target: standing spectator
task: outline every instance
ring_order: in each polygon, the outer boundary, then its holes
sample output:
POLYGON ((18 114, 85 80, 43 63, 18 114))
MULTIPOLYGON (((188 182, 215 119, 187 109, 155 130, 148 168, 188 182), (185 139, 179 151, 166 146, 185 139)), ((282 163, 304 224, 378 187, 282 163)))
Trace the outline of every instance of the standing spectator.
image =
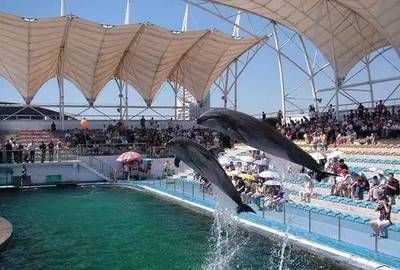
POLYGON ((57 162, 58 162, 62 161, 60 159, 62 152, 61 154, 62 148, 62 146, 60 141, 59 140, 56 144, 55 148, 56 154, 56 158, 57 162))
POLYGON ((264 111, 262 113, 262 120, 265 121, 266 119, 266 115, 264 111))
POLYGON ((311 198, 314 192, 313 193, 314 185, 311 177, 312 173, 313 172, 308 172, 310 173, 304 174, 304 193, 301 194, 301 200, 307 203, 309 203, 311 202, 311 198))
POLYGON ((19 163, 18 157, 19 157, 18 145, 16 141, 13 141, 12 145, 13 155, 14 161, 15 163, 19 163))
POLYGON ((46 156, 46 146, 42 140, 40 147, 39 145, 39 149, 41 150, 41 163, 44 163, 46 156))
POLYGON ((27 147, 27 152, 28 150, 29 156, 28 161, 32 163, 34 163, 35 159, 35 147, 32 139, 30 143, 29 143, 27 147))
POLYGON ((372 228, 374 233, 371 235, 377 237, 382 231, 392 224, 390 217, 391 213, 391 206, 387 197, 388 196, 384 196, 380 201, 375 211, 379 212, 379 218, 371 222, 370 225, 372 228))
POLYGON ((7 163, 11 163, 12 161, 12 144, 10 139, 5 145, 6 155, 7 163))
POLYGON ((48 145, 49 159, 50 162, 52 162, 54 158, 54 144, 52 140, 51 139, 48 145))
POLYGON ((140 124, 142 129, 146 129, 145 128, 146 121, 143 115, 140 120, 140 124))
POLYGON ((51 131, 54 132, 56 131, 56 125, 54 121, 53 121, 51 125, 51 131))
POLYGON ((18 145, 18 159, 20 163, 23 162, 23 156, 24 148, 22 144, 20 142, 18 145))
POLYGON ((389 199, 391 205, 395 205, 396 203, 395 197, 400 194, 400 192, 399 181, 395 178, 393 173, 389 173, 389 178, 386 185, 386 192, 385 192, 389 199))
POLYGON ((281 110, 279 110, 277 114, 277 117, 278 123, 282 125, 283 123, 283 115, 281 110))

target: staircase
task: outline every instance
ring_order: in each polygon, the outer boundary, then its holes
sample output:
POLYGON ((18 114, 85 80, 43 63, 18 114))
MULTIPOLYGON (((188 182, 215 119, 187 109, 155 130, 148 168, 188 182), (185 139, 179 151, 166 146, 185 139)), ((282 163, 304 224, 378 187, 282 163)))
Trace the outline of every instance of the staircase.
POLYGON ((92 156, 81 156, 78 158, 81 162, 82 167, 83 166, 105 180, 110 182, 114 182, 116 179, 116 173, 115 169, 103 161, 99 159, 92 156))

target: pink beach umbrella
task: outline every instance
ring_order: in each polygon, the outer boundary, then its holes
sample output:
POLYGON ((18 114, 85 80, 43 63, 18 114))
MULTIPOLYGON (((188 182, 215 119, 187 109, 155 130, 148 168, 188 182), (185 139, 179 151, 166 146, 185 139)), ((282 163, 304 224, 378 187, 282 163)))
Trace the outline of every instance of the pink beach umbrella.
POLYGON ((142 159, 142 157, 139 153, 132 151, 128 152, 126 152, 120 155, 117 159, 117 161, 124 163, 128 163, 137 161, 141 161, 142 159))

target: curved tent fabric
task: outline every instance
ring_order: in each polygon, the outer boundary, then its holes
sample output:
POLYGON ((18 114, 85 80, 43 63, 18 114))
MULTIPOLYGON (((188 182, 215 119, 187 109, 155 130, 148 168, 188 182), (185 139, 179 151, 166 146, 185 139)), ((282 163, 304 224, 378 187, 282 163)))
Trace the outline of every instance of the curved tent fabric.
POLYGON ((376 27, 388 40, 393 47, 399 52, 400 50, 400 1, 396 0, 371 0, 367 1, 363 0, 339 0, 342 4, 350 8, 362 16, 376 27))
POLYGON ((0 13, 0 34, 1 38, 0 47, 0 75, 7 79, 10 83, 14 85, 24 98, 27 103, 31 101, 39 89, 46 81, 55 76, 57 72, 59 52, 64 34, 64 29, 67 22, 67 18, 60 18, 39 20, 35 20, 28 22, 18 17, 0 13))
POLYGON ((210 31, 178 32, 172 32, 160 27, 148 24, 140 24, 113 26, 102 25, 76 17, 63 17, 37 20, 25 19, 0 12, 0 76, 4 77, 17 88, 27 103, 31 101, 43 83, 59 74, 72 82, 84 95, 90 104, 94 103, 99 93, 112 78, 119 78, 125 80, 136 88, 149 106, 152 102, 155 95, 163 83, 168 80, 174 80, 187 88, 190 92, 195 94, 197 100, 202 101, 212 83, 232 61, 264 38, 255 38, 235 39, 230 36, 210 31))
POLYGON ((206 97, 212 84, 233 61, 249 49, 261 41, 264 38, 255 37, 243 39, 236 39, 227 36, 219 32, 210 32, 202 37, 182 58, 174 72, 170 75, 169 80, 176 82, 187 89, 195 98, 199 102, 203 101, 206 97))
POLYGON ((186 51, 205 33, 203 31, 195 32, 175 33, 154 25, 144 25, 144 26, 130 46, 127 52, 126 56, 123 60, 118 76, 124 80, 126 80, 136 88, 149 106, 152 102, 154 97, 161 86, 168 78, 168 76, 186 51))
POLYGON ((68 29, 66 33, 65 49, 63 53, 63 72, 64 76, 75 84, 79 88, 90 103, 94 102, 98 94, 107 83, 107 82, 113 78, 122 56, 139 27, 138 25, 131 25, 107 28, 95 23, 78 18, 72 18, 68 29))
POLYGON ((318 47, 334 68, 338 77, 343 78, 357 62, 371 52, 384 46, 391 45, 398 50, 400 45, 400 1, 395 0, 315 0, 212 0, 211 1, 251 12, 280 23, 292 29, 298 33, 306 37, 318 47))

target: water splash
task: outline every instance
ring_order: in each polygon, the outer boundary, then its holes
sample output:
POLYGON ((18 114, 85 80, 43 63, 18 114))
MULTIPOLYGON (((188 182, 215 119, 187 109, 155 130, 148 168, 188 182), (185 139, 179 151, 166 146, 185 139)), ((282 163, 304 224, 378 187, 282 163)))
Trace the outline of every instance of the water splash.
POLYGON ((233 268, 232 264, 242 248, 246 245, 250 238, 246 233, 242 231, 239 227, 238 219, 236 215, 236 207, 227 196, 216 189, 214 189, 214 194, 217 199, 217 203, 214 214, 214 220, 211 231, 210 244, 208 255, 206 260, 202 268, 204 270, 223 270, 233 268))

